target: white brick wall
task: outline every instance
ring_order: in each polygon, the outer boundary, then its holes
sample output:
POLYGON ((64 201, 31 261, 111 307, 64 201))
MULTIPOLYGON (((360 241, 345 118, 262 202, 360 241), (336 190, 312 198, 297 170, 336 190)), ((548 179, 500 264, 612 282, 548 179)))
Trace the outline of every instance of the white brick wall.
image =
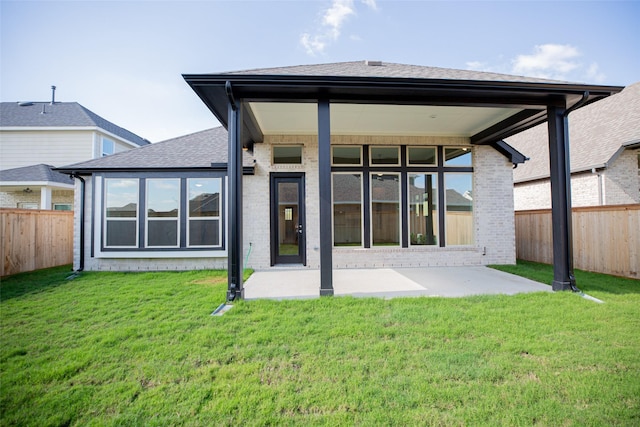
MULTIPOLYGON (((640 184, 638 174, 638 155, 637 150, 625 150, 605 169, 599 169, 594 172, 585 172, 571 175, 572 206, 576 207, 640 203, 640 184)), ((551 209, 551 196, 550 181, 542 180, 515 184, 514 195, 515 210, 542 209, 551 209)))
POLYGON ((624 204, 640 203, 640 193, 638 173, 638 150, 630 150, 626 149, 609 166, 604 173, 604 192, 605 203, 609 205, 624 204))
MULTIPOLYGON (((483 265, 493 263, 515 263, 515 230, 513 208, 513 201, 512 166, 507 159, 489 146, 474 147, 474 208, 475 244, 468 247, 451 247, 373 248, 367 249, 333 248, 333 263, 336 268, 369 267, 462 265, 483 265)), ((256 161, 255 176, 244 176, 243 194, 244 212, 244 254, 252 243, 248 264, 251 268, 260 269, 270 268, 269 172, 296 171, 305 172, 307 267, 319 268, 319 232, 317 154, 317 136, 280 136, 267 136, 264 143, 255 145, 254 154, 256 161), (303 144, 303 165, 271 165, 271 147, 276 144, 303 144)), ((466 138, 401 137, 389 138, 370 136, 333 136, 331 144, 410 145, 469 145, 466 138)))
MULTIPOLYGON (((449 247, 373 248, 369 249, 335 248, 333 252, 334 268, 483 265, 493 263, 515 263, 515 239, 513 205, 512 166, 506 158, 488 146, 473 147, 474 159, 474 224, 475 244, 463 247, 449 247)), ((307 268, 319 268, 319 221, 317 157, 317 136, 268 136, 265 142, 254 146, 255 176, 243 176, 243 262, 251 247, 247 266, 257 269, 270 268, 270 227, 269 172, 305 172, 307 268), (271 165, 271 149, 274 144, 303 144, 303 165, 271 165)), ((91 258, 91 178, 86 177, 86 212, 85 270, 125 270, 129 271, 202 269, 209 268, 226 268, 226 258, 157 259, 153 258, 124 259, 110 258, 91 258)), ((421 138, 417 137, 395 138, 393 143, 382 137, 358 137, 334 136, 331 143, 338 144, 360 143, 394 145, 467 145, 468 141, 463 138, 421 138)), ((79 180, 76 184, 74 268, 79 267, 79 180)))
MULTIPOLYGON (((18 208, 18 203, 29 202, 40 204, 41 198, 40 190, 35 189, 32 193, 24 193, 23 191, 11 192, 0 192, 0 208, 18 208)), ((63 203, 73 203, 73 190, 54 190, 52 193, 52 204, 63 203)))

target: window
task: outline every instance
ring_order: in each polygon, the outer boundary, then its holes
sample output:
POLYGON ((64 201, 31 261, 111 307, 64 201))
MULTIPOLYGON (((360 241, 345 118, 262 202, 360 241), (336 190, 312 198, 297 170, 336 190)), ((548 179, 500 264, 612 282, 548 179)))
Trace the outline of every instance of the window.
POLYGON ((221 246, 221 178, 193 178, 188 180, 188 225, 187 227, 188 239, 187 247, 221 246))
POLYGON ((444 149, 445 157, 445 166, 472 166, 472 156, 471 149, 467 147, 457 148, 459 147, 447 147, 444 149))
POLYGON ((332 178, 334 246, 362 246, 362 231, 363 225, 362 218, 362 173, 333 173, 332 178))
POLYGON ((414 166, 434 166, 437 164, 436 153, 436 147, 408 147, 408 164, 414 166))
POLYGON ((371 176, 371 216, 372 242, 374 246, 395 246, 400 244, 400 189, 399 174, 386 174, 378 173, 371 176))
POLYGON ((445 173, 446 194, 445 192, 446 208, 445 222, 446 226, 446 241, 447 245, 469 245, 473 244, 473 205, 472 182, 472 174, 468 173, 445 173))
POLYGON ((273 164, 302 164, 302 146, 273 146, 273 164))
POLYGON ((96 181, 102 195, 102 207, 96 212, 101 212, 102 229, 96 236, 101 242, 101 251, 112 252, 121 252, 122 256, 133 257, 136 255, 123 253, 138 251, 143 254, 147 253, 151 256, 171 256, 176 250, 193 252, 183 256, 194 257, 200 252, 224 250, 224 198, 223 176, 203 177, 202 173, 186 172, 181 177, 169 176, 165 173, 151 172, 137 178, 126 177, 120 178, 115 173, 96 181))
POLYGON ((35 210, 39 209, 39 203, 35 202, 19 202, 18 201, 17 206, 19 209, 26 209, 35 210))
POLYGON ((472 245, 474 241, 472 147, 434 146, 384 146, 378 145, 348 146, 332 146, 333 236, 334 246, 360 246, 365 248, 389 246, 402 247, 449 246, 472 245))
POLYGON ((351 165, 362 166, 362 148, 358 146, 357 147, 351 146, 332 146, 332 165, 351 165))
POLYGON ((400 166, 399 147, 382 147, 372 146, 370 149, 370 164, 373 166, 400 166))
POLYGON ((146 247, 179 247, 179 217, 180 195, 180 179, 147 179, 146 198, 147 221, 146 236, 146 247))
POLYGON ((138 192, 139 179, 118 179, 110 178, 105 180, 105 200, 104 202, 106 211, 105 220, 105 247, 138 247, 138 192))
POLYGON ((72 210, 72 205, 68 203, 56 203, 54 204, 53 205, 53 210, 70 211, 72 210))
POLYGON ((410 173, 408 176, 409 185, 408 186, 409 219, 410 245, 436 245, 438 241, 437 236, 438 232, 437 179, 437 174, 419 173, 410 173))
POLYGON ((115 145, 114 141, 111 140, 103 137, 102 139, 101 148, 101 152, 102 152, 101 156, 103 157, 114 154, 115 150, 115 145))

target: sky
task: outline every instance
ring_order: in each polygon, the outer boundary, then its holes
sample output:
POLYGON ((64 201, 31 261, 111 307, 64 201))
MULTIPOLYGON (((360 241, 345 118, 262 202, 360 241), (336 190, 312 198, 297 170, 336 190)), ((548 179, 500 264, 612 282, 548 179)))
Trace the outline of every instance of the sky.
POLYGON ((307 64, 365 60, 504 73, 587 83, 624 86, 640 80, 640 1, 386 1, 382 0, 226 1, 0 1, 0 101, 50 101, 52 84, 57 86, 56 101, 77 102, 101 116, 155 143, 220 125, 184 80, 182 74, 206 73, 307 64))

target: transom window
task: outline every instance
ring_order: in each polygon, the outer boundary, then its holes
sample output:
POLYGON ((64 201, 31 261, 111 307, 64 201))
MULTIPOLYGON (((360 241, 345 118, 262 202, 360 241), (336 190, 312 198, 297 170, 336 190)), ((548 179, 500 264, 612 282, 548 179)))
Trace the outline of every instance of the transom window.
POLYGON ((424 146, 366 146, 360 147, 332 146, 333 246, 358 246, 367 248, 382 246, 441 246, 474 245, 473 220, 473 182, 472 151, 470 147, 424 146), (361 150, 370 156, 362 162, 361 150))
POLYGON ((273 164, 302 164, 302 145, 296 145, 294 146, 273 146, 273 164))

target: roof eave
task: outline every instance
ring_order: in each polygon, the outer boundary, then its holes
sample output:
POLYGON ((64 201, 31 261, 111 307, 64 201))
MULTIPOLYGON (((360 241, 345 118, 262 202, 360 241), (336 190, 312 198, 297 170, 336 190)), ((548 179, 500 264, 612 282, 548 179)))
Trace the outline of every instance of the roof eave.
MULTIPOLYGON (((622 91, 623 87, 566 83, 526 82, 379 77, 280 75, 222 74, 183 74, 185 80, 225 128, 228 128, 228 100, 224 85, 230 82, 235 99, 240 101, 313 102, 318 99, 328 99, 332 102, 459 106, 506 106, 528 110, 531 114, 520 123, 505 123, 493 128, 490 134, 478 137, 476 143, 492 143, 544 122, 546 118, 546 107, 551 105, 568 107, 580 101, 584 94, 589 93, 584 105, 622 91)), ((255 129, 245 125, 243 133, 255 135, 255 129)))

